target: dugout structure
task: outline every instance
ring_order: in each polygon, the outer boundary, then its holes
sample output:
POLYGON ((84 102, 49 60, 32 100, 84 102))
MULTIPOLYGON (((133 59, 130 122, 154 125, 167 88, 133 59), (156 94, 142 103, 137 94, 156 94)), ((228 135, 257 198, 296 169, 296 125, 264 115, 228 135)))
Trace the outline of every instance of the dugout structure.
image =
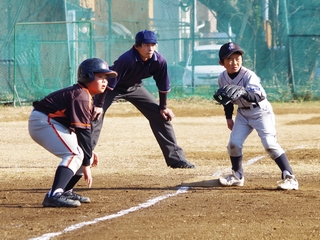
MULTIPOLYGON (((194 97, 211 98, 217 86, 209 73, 205 72, 200 77, 209 84, 199 86, 192 84, 187 90, 182 81, 185 70, 187 58, 196 46, 205 45, 221 45, 228 41, 233 41, 241 45, 245 52, 244 65, 253 70, 259 75, 271 101, 316 100, 320 99, 320 67, 319 63, 320 49, 319 23, 320 19, 320 2, 316 0, 253 0, 226 1, 192 0, 125 0, 121 1, 109 0, 4 0, 0 6, 2 33, 0 40, 0 103, 18 105, 29 104, 58 89, 75 83, 77 66, 87 57, 99 57, 105 59, 111 66, 120 54, 133 46, 135 33, 146 28, 155 31, 158 37, 158 50, 167 60, 172 90, 168 97, 177 99, 194 97)), ((157 90, 153 79, 145 79, 143 84, 157 97, 157 90)), ((195 60, 193 70, 198 67, 195 60)), ((195 82, 191 73, 191 82, 195 82)))

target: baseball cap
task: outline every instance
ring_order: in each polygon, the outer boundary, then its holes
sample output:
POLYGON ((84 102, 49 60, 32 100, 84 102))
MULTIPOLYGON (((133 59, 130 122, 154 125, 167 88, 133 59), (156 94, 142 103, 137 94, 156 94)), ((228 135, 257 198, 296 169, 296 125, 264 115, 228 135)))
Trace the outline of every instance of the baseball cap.
POLYGON ((236 52, 238 52, 242 54, 240 55, 244 54, 244 52, 241 48, 240 46, 235 43, 231 42, 225 43, 227 44, 222 45, 219 51, 219 57, 221 61, 225 59, 231 55, 232 54, 236 52))
POLYGON ((148 30, 144 30, 139 32, 136 34, 135 40, 135 43, 157 43, 157 41, 156 34, 153 32, 148 30))

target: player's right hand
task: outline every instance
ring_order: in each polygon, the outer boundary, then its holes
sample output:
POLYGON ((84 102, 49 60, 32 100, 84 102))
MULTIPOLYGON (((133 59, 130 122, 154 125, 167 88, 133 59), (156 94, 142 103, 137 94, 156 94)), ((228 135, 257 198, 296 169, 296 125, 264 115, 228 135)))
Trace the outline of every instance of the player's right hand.
POLYGON ((92 117, 92 121, 98 120, 101 116, 103 112, 103 108, 99 107, 94 107, 93 115, 92 117))
POLYGON ((172 110, 168 108, 160 110, 160 113, 163 118, 168 121, 172 121, 173 117, 174 119, 174 114, 172 110))
POLYGON ((90 166, 83 166, 83 168, 84 178, 87 183, 89 188, 92 186, 92 179, 91 170, 90 166))
POLYGON ((234 124, 234 123, 233 119, 225 119, 227 120, 227 124, 228 128, 232 131, 234 124))

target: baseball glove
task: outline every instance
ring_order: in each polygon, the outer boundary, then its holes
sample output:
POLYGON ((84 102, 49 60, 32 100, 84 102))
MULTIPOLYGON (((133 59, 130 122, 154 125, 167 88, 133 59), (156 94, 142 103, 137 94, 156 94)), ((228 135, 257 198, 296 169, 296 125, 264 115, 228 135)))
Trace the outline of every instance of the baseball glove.
POLYGON ((246 91, 244 87, 236 85, 226 85, 226 86, 219 88, 213 96, 215 100, 219 102, 220 104, 227 105, 229 102, 234 101, 246 94, 246 91))

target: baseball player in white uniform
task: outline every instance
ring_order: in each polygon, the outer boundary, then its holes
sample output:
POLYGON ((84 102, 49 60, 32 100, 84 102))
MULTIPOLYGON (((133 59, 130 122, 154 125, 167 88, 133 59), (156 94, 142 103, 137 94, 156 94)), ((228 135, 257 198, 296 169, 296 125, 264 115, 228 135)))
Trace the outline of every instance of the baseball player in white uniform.
POLYGON ((252 71, 242 66, 244 51, 235 43, 230 42, 223 45, 220 49, 219 53, 220 63, 226 70, 221 73, 219 77, 218 82, 220 88, 229 85, 244 86, 239 98, 224 105, 224 109, 228 128, 231 130, 230 138, 227 147, 228 153, 230 157, 232 168, 232 174, 225 177, 220 177, 219 180, 222 186, 244 186, 244 175, 242 166, 243 148, 243 143, 252 131, 256 130, 266 151, 279 167, 281 171, 281 179, 278 183, 278 189, 291 190, 298 190, 298 182, 293 173, 285 152, 279 144, 276 137, 275 116, 271 105, 267 98, 266 93, 260 82, 260 78, 252 71), (232 119, 234 105, 238 105, 237 112, 235 120, 232 119))

